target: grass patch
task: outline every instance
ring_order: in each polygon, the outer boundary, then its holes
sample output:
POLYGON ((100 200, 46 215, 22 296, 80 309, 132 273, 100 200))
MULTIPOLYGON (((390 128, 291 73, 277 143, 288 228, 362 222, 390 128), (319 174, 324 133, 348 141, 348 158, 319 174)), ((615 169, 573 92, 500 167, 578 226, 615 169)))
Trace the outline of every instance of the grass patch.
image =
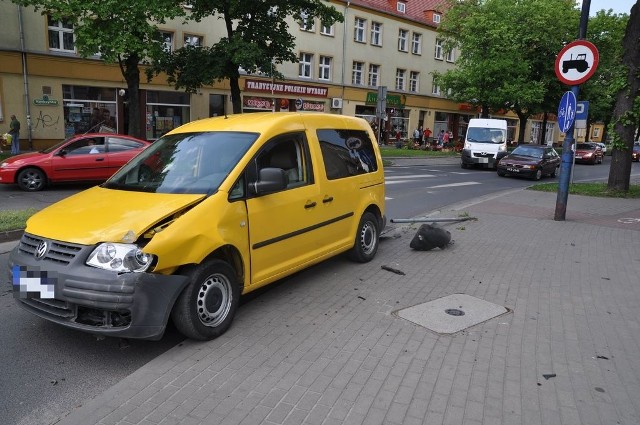
MULTIPOLYGON (((635 184, 631 184, 628 192, 613 190, 609 190, 607 187, 607 183, 597 182, 589 182, 587 183, 574 183, 569 186, 569 194, 588 196, 599 197, 624 198, 640 198, 640 185, 635 184)), ((545 183, 531 186, 527 189, 548 192, 558 192, 558 183, 545 183)))
POLYGON ((7 231, 21 229, 25 229, 27 219, 39 210, 32 208, 24 210, 12 210, 0 211, 0 231, 7 231))

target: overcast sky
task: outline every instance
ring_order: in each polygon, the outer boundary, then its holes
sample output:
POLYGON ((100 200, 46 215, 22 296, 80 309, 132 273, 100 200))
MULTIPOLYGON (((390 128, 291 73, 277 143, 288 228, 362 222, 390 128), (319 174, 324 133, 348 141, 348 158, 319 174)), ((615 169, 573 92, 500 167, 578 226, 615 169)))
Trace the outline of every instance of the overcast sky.
MULTIPOLYGON (((631 7, 636 3, 636 0, 591 0, 590 5, 590 15, 595 15, 597 11, 599 11, 603 9, 606 10, 612 9, 614 13, 623 13, 630 14, 631 7)), ((583 2, 579 2, 580 4, 583 2)))

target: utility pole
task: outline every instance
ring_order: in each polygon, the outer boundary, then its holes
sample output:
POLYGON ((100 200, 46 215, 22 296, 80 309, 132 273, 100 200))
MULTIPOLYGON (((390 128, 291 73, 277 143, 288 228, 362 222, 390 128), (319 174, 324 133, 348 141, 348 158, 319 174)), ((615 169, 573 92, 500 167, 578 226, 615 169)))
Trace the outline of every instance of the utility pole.
MULTIPOLYGON (((561 164, 557 197, 554 220, 559 221, 564 221, 566 216, 566 212, 568 196, 574 158, 574 130, 575 124, 572 124, 568 131, 564 140, 561 158, 561 164)), ((586 37, 590 6, 590 0, 583 0, 582 5, 578 39, 583 41, 586 37)), ((571 91, 577 100, 579 98, 580 86, 578 84, 571 87, 571 91)))

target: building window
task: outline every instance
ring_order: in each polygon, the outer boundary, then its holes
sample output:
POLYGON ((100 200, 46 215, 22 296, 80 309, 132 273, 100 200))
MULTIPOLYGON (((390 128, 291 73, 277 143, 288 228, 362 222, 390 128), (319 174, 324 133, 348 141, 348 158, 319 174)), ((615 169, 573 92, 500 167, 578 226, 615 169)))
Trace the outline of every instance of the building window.
POLYGON ((405 84, 405 80, 406 70, 402 69, 397 69, 396 74, 396 84, 395 89, 398 90, 404 91, 406 89, 405 84))
POLYGON ((49 49, 52 50, 66 52, 75 52, 74 33, 73 25, 70 20, 55 21, 49 14, 48 19, 48 35, 49 49))
POLYGON ((366 42, 366 20, 359 18, 355 18, 354 29, 354 41, 363 43, 366 42))
POLYGON ((446 56, 446 61, 449 62, 454 62, 455 60, 454 52, 452 48, 451 50, 447 51, 446 56))
POLYGON ((358 62, 354 61, 353 63, 352 76, 352 84, 355 85, 362 85, 363 83, 363 79, 364 63, 362 62, 358 62))
POLYGON ((434 58, 440 60, 444 59, 443 58, 443 51, 442 40, 440 39, 436 39, 435 45, 435 49, 434 58))
POLYGON ((202 47, 204 43, 203 40, 203 36, 194 35, 190 34, 184 34, 183 41, 184 48, 185 47, 189 46, 196 47, 202 47))
POLYGON ((300 53, 299 58, 299 77, 306 78, 312 78, 312 64, 313 54, 309 53, 300 53))
POLYGON ((418 33, 413 33, 412 40, 412 53, 417 55, 421 55, 421 49, 422 35, 418 33))
POLYGON ((433 17, 433 22, 436 23, 440 23, 441 17, 442 16, 438 14, 434 14, 433 17))
POLYGON ((436 83, 435 77, 432 82, 432 94, 435 95, 440 96, 441 93, 440 88, 436 83))
POLYGON ((397 11, 404 14, 406 11, 406 5, 404 2, 398 1, 397 4, 397 11))
POLYGON ((382 23, 376 22, 372 22, 371 25, 371 44, 377 46, 382 46, 382 23))
POLYGON ((170 32, 161 31, 160 33, 162 41, 163 50, 169 53, 173 51, 174 45, 174 33, 170 32))
POLYGON ((379 83, 379 76, 380 66, 375 64, 370 64, 369 67, 368 82, 368 86, 373 87, 377 87, 379 83))
POLYGON ((306 11, 302 11, 300 14, 300 30, 305 31, 314 32, 315 30, 315 25, 314 18, 306 11))
POLYGON ((332 58, 325 56, 320 56, 319 61, 318 78, 321 80, 331 80, 331 66, 332 58))
POLYGON ((334 30, 333 25, 330 25, 328 26, 323 23, 321 26, 321 28, 320 32, 322 35, 333 36, 334 34, 334 30))
POLYGON ((403 52, 407 52, 408 50, 408 31, 403 29, 400 29, 398 35, 398 50, 403 52))
POLYGON ((173 90, 171 91, 160 91, 148 90, 146 97, 146 115, 147 119, 146 132, 146 136, 147 140, 153 140, 157 139, 169 131, 191 120, 190 113, 190 96, 186 93, 173 90))
POLYGON ((419 92, 419 72, 415 71, 411 71, 410 73, 409 82, 409 91, 415 93, 419 92))

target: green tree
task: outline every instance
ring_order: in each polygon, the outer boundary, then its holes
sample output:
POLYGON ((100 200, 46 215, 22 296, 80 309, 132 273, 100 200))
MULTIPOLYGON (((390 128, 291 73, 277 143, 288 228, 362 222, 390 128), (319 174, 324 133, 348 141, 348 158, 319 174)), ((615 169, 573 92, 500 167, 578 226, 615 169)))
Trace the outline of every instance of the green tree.
POLYGON ((636 2, 631 11, 622 43, 623 55, 622 62, 626 70, 626 84, 617 93, 612 122, 613 129, 612 158, 609 175, 608 184, 608 189, 628 191, 630 183, 631 165, 631 152, 634 142, 634 138, 640 123, 640 4, 636 2))
POLYGON ((223 80, 229 80, 234 114, 242 112, 240 84, 240 68, 249 73, 260 73, 276 78, 284 78, 277 70, 276 65, 285 62, 297 62, 299 58, 294 54, 295 38, 289 31, 286 19, 289 15, 300 21, 317 18, 322 25, 330 25, 344 20, 342 14, 322 0, 267 0, 258 2, 242 0, 195 0, 190 3, 192 7, 191 18, 197 20, 212 16, 223 20, 226 30, 226 35, 211 46, 195 47, 188 46, 167 54, 149 70, 148 76, 165 72, 169 82, 186 91, 192 93, 202 86, 223 80))
POLYGON ((140 118, 139 92, 140 76, 140 65, 147 60, 158 56, 162 51, 162 44, 157 26, 169 19, 183 15, 184 11, 179 2, 168 0, 147 0, 143 2, 114 0, 11 0, 15 3, 24 6, 33 6, 35 10, 50 15, 53 19, 70 22, 74 24, 75 46, 80 56, 87 57, 98 54, 107 63, 117 63, 127 84, 128 92, 128 100, 129 134, 139 137, 144 137, 142 124, 140 118))
POLYGON ((597 47, 599 54, 599 63, 595 74, 581 86, 580 98, 589 101, 589 112, 590 122, 599 121, 605 123, 605 130, 611 121, 617 93, 626 85, 627 70, 622 64, 623 53, 622 42, 629 17, 627 14, 614 14, 611 10, 607 11, 602 10, 597 12, 595 16, 590 17, 588 24, 587 39, 597 47))
POLYGON ((554 72, 555 57, 565 43, 572 39, 578 25, 579 14, 572 0, 449 0, 448 9, 438 30, 444 38, 446 48, 457 48, 461 51, 455 69, 442 73, 434 73, 437 82, 454 101, 467 102, 481 106, 483 116, 501 109, 510 109, 518 115, 520 123, 519 143, 524 141, 526 123, 531 114, 555 110, 561 89, 554 72))

